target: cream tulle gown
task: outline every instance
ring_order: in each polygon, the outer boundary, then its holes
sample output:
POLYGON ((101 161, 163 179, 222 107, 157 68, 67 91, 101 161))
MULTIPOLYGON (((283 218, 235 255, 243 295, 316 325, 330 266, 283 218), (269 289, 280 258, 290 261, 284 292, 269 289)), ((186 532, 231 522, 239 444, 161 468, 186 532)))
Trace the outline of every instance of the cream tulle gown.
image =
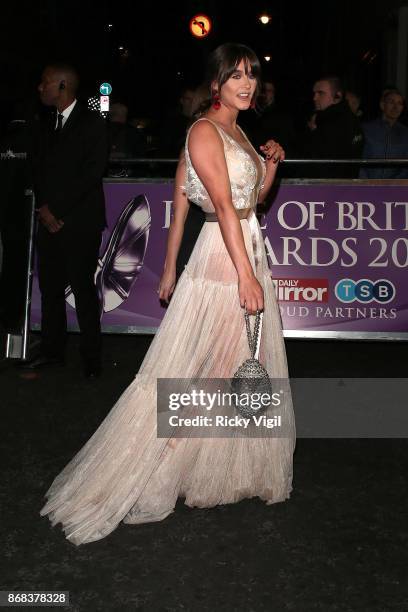
MULTIPOLYGON (((289 398, 280 413, 288 425, 290 434, 288 438, 156 438, 156 378, 230 378, 249 353, 243 311, 239 303, 236 272, 225 246, 218 222, 205 222, 190 259, 177 285, 169 306, 135 379, 122 395, 92 437, 55 479, 46 494, 48 501, 41 511, 42 516, 48 514, 53 525, 61 522, 67 538, 76 545, 104 538, 120 523, 144 523, 162 520, 172 513, 179 496, 191 507, 206 507, 237 502, 257 495, 268 504, 284 501, 292 491, 292 462, 295 443, 295 428, 292 404, 289 398)), ((264 291, 264 314, 259 358, 271 377, 287 378, 288 373, 280 316, 260 228, 255 213, 251 211, 248 218, 240 221, 249 258, 264 291)), ((223 140, 234 206, 238 209, 254 208, 264 175, 264 161, 254 152, 254 159, 232 138, 216 126, 223 140)), ((186 191, 188 198, 201 206, 205 212, 213 212, 214 208, 190 161, 187 136, 186 151, 187 174, 186 191)))

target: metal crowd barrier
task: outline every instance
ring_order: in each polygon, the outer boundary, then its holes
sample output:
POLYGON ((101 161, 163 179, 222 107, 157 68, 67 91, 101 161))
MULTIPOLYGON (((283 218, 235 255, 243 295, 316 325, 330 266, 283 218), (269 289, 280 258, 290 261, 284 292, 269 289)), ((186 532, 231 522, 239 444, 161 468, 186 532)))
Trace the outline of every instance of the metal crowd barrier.
MULTIPOLYGON (((27 189, 24 195, 31 197, 30 218, 29 241, 27 253, 27 267, 25 293, 24 318, 20 333, 11 333, 7 334, 6 343, 6 352, 5 357, 24 360, 28 358, 30 330, 30 318, 31 302, 32 282, 34 262, 34 249, 36 222, 35 207, 35 196, 32 189, 27 189)), ((340 165, 381 166, 408 166, 408 159, 399 158, 385 159, 286 159, 282 163, 286 165, 319 165, 317 164, 340 165)), ((174 164, 178 163, 178 159, 174 158, 130 158, 128 159, 109 159, 109 166, 116 166, 121 165, 132 166, 152 164, 174 164)), ((322 179, 323 182, 331 182, 330 180, 322 179)))
MULTIPOLYGON (((312 159, 294 159, 285 159, 282 163, 285 165, 316 165, 320 164, 339 165, 381 166, 401 166, 408 165, 408 158, 391 158, 385 159, 381 158, 361 159, 322 159, 318 158, 312 159)), ((109 160, 109 165, 128 165, 151 164, 155 163, 159 164, 172 163, 178 163, 179 160, 175 158, 152 158, 117 158, 109 160)))
POLYGON ((27 252, 27 260, 25 286, 25 298, 23 322, 20 333, 8 333, 6 339, 6 358, 15 358, 25 360, 28 358, 28 351, 30 327, 31 296, 32 290, 32 282, 34 262, 34 243, 36 223, 35 208, 35 196, 32 189, 26 189, 24 195, 31 198, 30 209, 29 236, 29 240, 27 252))

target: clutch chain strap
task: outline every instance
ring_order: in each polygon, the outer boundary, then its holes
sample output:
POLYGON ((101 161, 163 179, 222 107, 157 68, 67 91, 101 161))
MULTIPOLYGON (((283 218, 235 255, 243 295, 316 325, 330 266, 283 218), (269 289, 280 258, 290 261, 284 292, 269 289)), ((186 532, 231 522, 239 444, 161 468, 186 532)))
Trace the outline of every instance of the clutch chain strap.
POLYGON ((255 317, 255 321, 253 335, 251 332, 249 317, 249 315, 247 311, 245 307, 245 319, 246 327, 248 342, 251 353, 251 358, 254 359, 257 347, 261 318, 261 311, 257 310, 255 317))

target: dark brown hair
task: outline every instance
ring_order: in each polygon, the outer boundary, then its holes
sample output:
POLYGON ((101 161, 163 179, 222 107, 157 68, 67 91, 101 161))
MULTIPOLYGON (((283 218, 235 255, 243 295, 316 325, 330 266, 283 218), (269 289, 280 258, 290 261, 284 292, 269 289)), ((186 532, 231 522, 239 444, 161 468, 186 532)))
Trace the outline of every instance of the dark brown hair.
POLYGON ((217 82, 219 90, 233 74, 242 60, 244 60, 245 66, 245 73, 250 72, 256 78, 257 84, 254 94, 255 101, 261 89, 261 68, 259 60, 254 51, 245 45, 234 43, 225 43, 214 50, 210 55, 208 59, 205 83, 208 91, 208 99, 200 106, 200 112, 207 110, 211 104, 212 89, 212 83, 217 82))

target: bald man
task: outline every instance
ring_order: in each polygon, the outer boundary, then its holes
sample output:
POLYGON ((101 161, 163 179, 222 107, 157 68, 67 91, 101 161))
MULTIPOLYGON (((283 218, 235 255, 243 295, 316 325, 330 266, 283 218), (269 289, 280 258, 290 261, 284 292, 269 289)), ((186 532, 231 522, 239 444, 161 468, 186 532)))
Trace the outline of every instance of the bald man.
POLYGON ((102 180, 108 160, 108 148, 105 121, 96 113, 88 110, 80 104, 76 98, 78 75, 72 67, 64 64, 52 64, 45 68, 38 88, 42 103, 53 110, 41 133, 39 151, 35 165, 36 198, 39 224, 37 238, 39 273, 42 309, 42 349, 40 355, 28 362, 25 367, 33 369, 64 363, 64 354, 66 338, 66 318, 65 287, 70 284, 75 298, 76 311, 80 332, 80 348, 86 377, 97 377, 101 371, 101 337, 98 298, 94 281, 102 233, 105 226, 105 207, 102 180))

